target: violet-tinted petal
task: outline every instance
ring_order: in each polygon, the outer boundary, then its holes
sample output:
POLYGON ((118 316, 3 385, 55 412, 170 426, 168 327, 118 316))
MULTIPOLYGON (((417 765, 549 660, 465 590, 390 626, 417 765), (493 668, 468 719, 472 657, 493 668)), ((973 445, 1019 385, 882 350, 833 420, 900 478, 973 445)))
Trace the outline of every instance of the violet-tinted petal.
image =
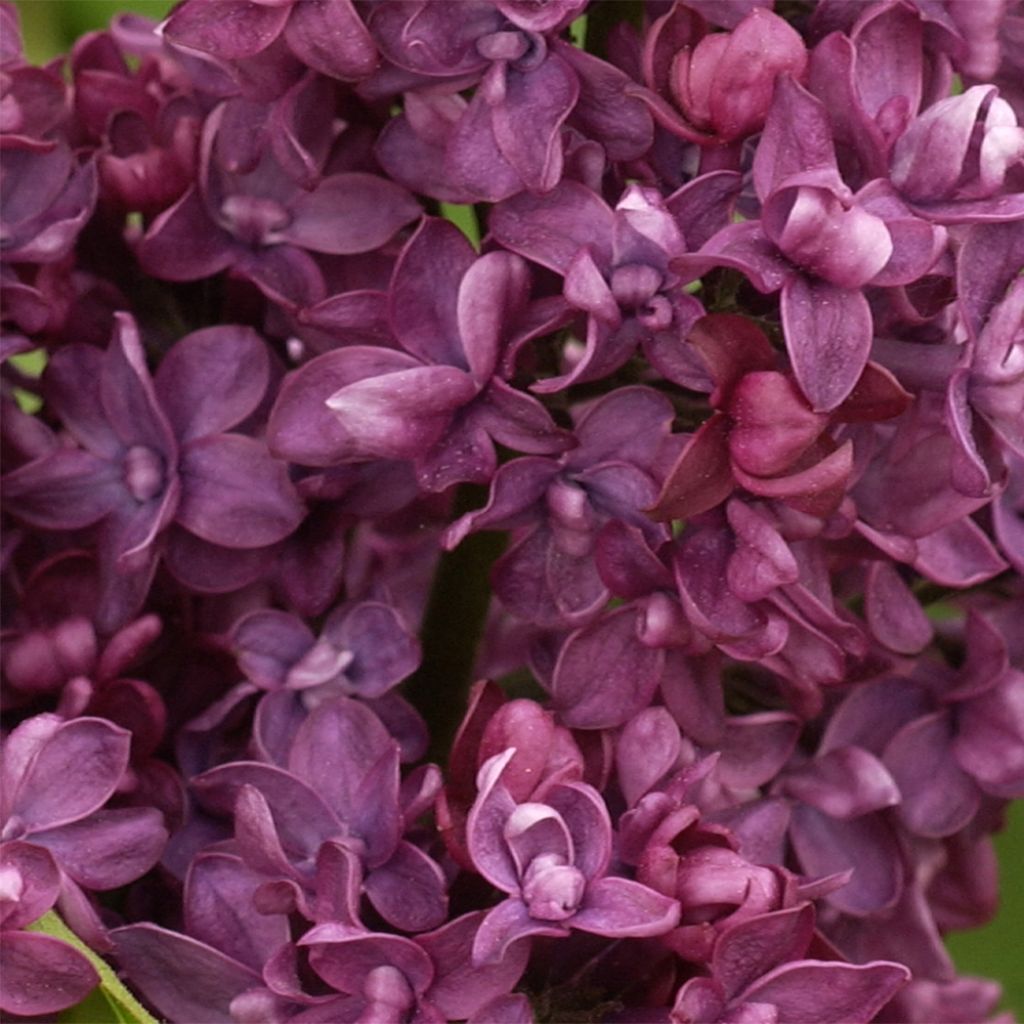
POLYGON ((516 451, 532 454, 557 454, 573 447, 574 439, 570 432, 557 426, 548 410, 534 397, 511 387, 498 377, 492 377, 488 386, 475 402, 473 408, 473 419, 495 442, 516 451))
POLYGON ((744 601, 760 601, 779 586, 796 583, 799 578, 799 568, 790 549, 772 522, 745 502, 733 499, 727 504, 727 516, 736 536, 737 546, 727 568, 729 583, 734 593, 744 601))
POLYGON ((419 665, 421 653, 418 640, 408 630, 397 611, 388 605, 377 602, 362 602, 338 615, 329 617, 322 632, 325 637, 352 652, 355 660, 344 671, 354 690, 361 697, 378 697, 414 672, 419 665))
POLYGON ((323 277, 315 260, 306 250, 292 245, 280 244, 246 251, 232 266, 232 272, 250 281, 273 303, 291 312, 318 303, 324 298, 325 288, 323 277))
POLYGON ((546 803, 557 811, 568 829, 574 848, 574 864, 588 880, 602 876, 607 869, 611 856, 611 823, 604 800, 594 788, 583 783, 566 782, 550 787, 545 796, 546 803))
MULTIPOLYGON (((356 813, 359 802, 358 795, 366 777, 384 755, 398 750, 381 723, 365 705, 347 698, 339 698, 316 708, 300 727, 294 739, 289 758, 289 769, 310 786, 345 820, 356 813)), ((389 794, 378 792, 378 798, 386 800, 389 794)), ((392 798, 397 800, 397 789, 392 798)))
MULTIPOLYGON (((100 808, 115 791, 127 767, 131 737, 127 731, 98 718, 79 718, 56 726, 35 745, 26 764, 19 765, 8 762, 5 766, 5 787, 10 795, 9 813, 18 817, 27 830, 36 831, 78 821, 100 808), (73 777, 76 781, 74 788, 66 785, 67 779, 73 777)), ((10 748, 21 734, 27 738, 36 729, 31 718, 16 729, 6 743, 10 748)))
POLYGON ((262 441, 236 434, 221 434, 196 439, 184 447, 181 460, 182 496, 176 517, 179 524, 202 539, 227 548, 254 548, 267 546, 283 539, 293 532, 306 513, 288 477, 287 466, 270 455, 262 441))
POLYGON ((167 535, 167 543, 163 552, 162 565, 184 586, 199 593, 223 593, 240 589, 266 575, 280 548, 262 547, 246 549, 231 549, 201 539, 184 528, 172 526, 167 535))
POLYGON ((943 709, 909 723, 897 732, 885 749, 884 760, 901 792, 900 817, 909 829, 916 834, 934 837, 950 836, 968 824, 980 805, 980 794, 973 780, 961 769, 952 753, 953 724, 948 712, 943 709))
POLYGON ((665 934, 678 924, 680 909, 678 902, 639 883, 623 878, 606 877, 593 880, 587 887, 581 908, 569 921, 572 927, 595 934, 613 937, 641 937, 665 934))
POLYGON ((208 1022, 212 1024, 233 1024, 229 1006, 234 997, 260 983, 260 976, 250 968, 203 943, 152 924, 144 923, 116 929, 111 932, 118 958, 132 984, 151 1003, 171 1020, 208 1022))
POLYGON ((272 953, 289 940, 288 920, 284 915, 257 913, 252 900, 254 890, 266 879, 249 870, 240 858, 232 855, 208 852, 199 855, 192 863, 186 882, 185 913, 188 933, 194 938, 207 943, 258 972, 272 953))
POLYGON ((389 861, 367 874, 363 884, 366 895, 377 912, 394 927, 407 932, 419 932, 436 927, 446 920, 448 906, 445 877, 437 863, 419 848, 406 841, 401 841, 389 861))
POLYGON ((716 775, 728 786, 743 789, 751 789, 767 784, 777 775, 794 750, 802 728, 799 719, 787 712, 759 712, 749 715, 735 716, 728 719, 725 736, 719 743, 721 756, 716 767, 716 775))
POLYGON ((467 848, 475 868, 488 881, 505 892, 514 893, 519 891, 519 878, 504 836, 504 826, 517 804, 501 780, 501 773, 516 752, 513 748, 489 759, 481 768, 478 777, 478 794, 468 817, 466 827, 467 848))
MULTIPOLYGON (((459 917, 432 932, 417 936, 417 942, 430 956, 435 968, 435 977, 429 991, 430 1002, 449 1020, 463 1020, 486 1008, 487 1004, 509 991, 523 973, 529 953, 529 943, 513 944, 500 961, 492 965, 473 967, 471 959, 472 944, 484 913, 479 911, 459 917)), ((486 1017, 493 1023, 506 1017, 486 1017)))
POLYGON ((723 266, 732 267, 744 274, 758 291, 767 294, 779 290, 789 276, 793 274, 793 267, 769 238, 758 220, 727 225, 710 238, 698 252, 685 254, 675 257, 670 264, 671 269, 682 276, 683 284, 698 279, 714 267, 723 266))
MULTIPOLYGON (((243 784, 238 791, 234 806, 234 836, 236 845, 244 859, 246 866, 267 877, 290 881, 301 880, 302 876, 293 866, 282 844, 270 805, 260 790, 249 784, 243 784)), ((291 854, 300 859, 309 854, 309 849, 296 849, 292 837, 285 830, 283 838, 289 845, 291 854)))
POLYGON ((902 857, 891 827, 876 813, 848 820, 831 818, 804 804, 797 804, 793 809, 790 836, 798 859, 806 875, 823 876, 852 870, 851 882, 826 897, 827 903, 852 916, 866 916, 895 905, 904 886, 902 857))
POLYGON ((237 795, 243 786, 251 785, 261 793, 272 810, 275 824, 284 847, 301 855, 311 856, 321 842, 337 830, 337 819, 318 794, 293 775, 279 768, 254 762, 236 762, 211 769, 193 780, 192 785, 202 805, 215 813, 228 817, 233 814, 237 795))
POLYGON ((783 287, 781 301, 782 317, 787 346, 793 365, 793 369, 801 388, 816 411, 827 412, 836 408, 852 391, 868 360, 873 333, 871 313, 863 293, 795 275, 783 287))
POLYGON ((116 888, 138 878, 151 868, 161 856, 168 837, 161 813, 153 807, 99 810, 83 820, 66 824, 54 829, 34 832, 31 840, 50 849, 70 876, 88 889, 103 890, 116 888))
POLYGON ((638 159, 649 150, 653 137, 653 125, 645 104, 629 94, 628 88, 633 84, 619 68, 561 40, 554 40, 554 50, 570 67, 580 83, 579 97, 572 111, 572 125, 579 125, 586 137, 599 140, 609 159, 614 161, 638 159))
MULTIPOLYGON (((1004 571, 1008 566, 982 528, 968 517, 951 523, 932 533, 917 539, 913 566, 920 573, 939 584, 960 589, 972 586, 990 579, 1004 571)), ((999 513, 997 504, 995 511, 998 534, 999 513)))
POLYGON ((223 326, 196 331, 180 339, 164 356, 154 377, 155 389, 178 440, 182 444, 193 439, 224 432, 244 420, 260 403, 269 381, 270 363, 266 347, 254 330, 245 327, 223 326))
POLYGON ((78 1004, 99 982, 99 976, 85 956, 60 939, 48 935, 7 930, 4 935, 0 959, 3 980, 0 984, 0 1007, 4 1012, 24 1016, 48 1015, 78 1004))
POLYGON ((612 611, 594 623, 574 632, 565 643, 556 664, 552 686, 554 700, 562 721, 573 728, 611 728, 623 724, 650 702, 660 677, 664 655, 662 651, 643 646, 638 639, 638 610, 632 607, 626 606, 612 611))
POLYGON ((261 609, 246 616, 237 623, 232 631, 233 646, 241 671, 252 681, 262 688, 270 690, 284 687, 289 669, 315 644, 315 637, 308 627, 297 617, 275 609, 261 609))
POLYGON ((902 964, 880 961, 860 965, 830 962, 798 961, 781 966, 752 984, 739 998, 748 1003, 767 1003, 777 1007, 778 1019, 795 1024, 867 1024, 910 978, 910 973, 902 964))
POLYGON ((369 252, 383 245, 400 229, 421 215, 420 206, 405 189, 386 179, 369 174, 353 172, 333 175, 324 179, 315 190, 300 195, 291 204, 292 221, 280 234, 281 238, 297 246, 321 253, 338 254, 353 254, 369 252))
POLYGON ((325 403, 340 389, 355 381, 417 368, 422 365, 410 356, 392 349, 363 346, 354 346, 326 353, 305 364, 285 378, 270 416, 267 431, 268 446, 275 455, 304 465, 329 466, 350 455, 355 446, 346 427, 325 403))
POLYGON ((529 916, 526 906, 518 898, 509 898, 490 910, 480 925, 473 942, 472 961, 475 969, 486 968, 499 963, 510 955, 516 956, 511 951, 514 944, 532 936, 566 937, 570 929, 545 921, 535 920, 529 916))

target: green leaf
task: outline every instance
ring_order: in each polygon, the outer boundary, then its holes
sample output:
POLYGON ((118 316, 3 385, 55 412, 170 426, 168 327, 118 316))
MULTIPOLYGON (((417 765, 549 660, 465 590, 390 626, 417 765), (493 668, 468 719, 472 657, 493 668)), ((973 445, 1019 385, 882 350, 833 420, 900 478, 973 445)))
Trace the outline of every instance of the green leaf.
POLYGON ((100 977, 100 985, 81 1003, 63 1012, 58 1019, 63 1024, 158 1024, 157 1020, 149 1014, 118 978, 109 964, 83 942, 65 923, 55 911, 50 911, 28 926, 27 930, 41 933, 61 940, 80 952, 96 970, 100 977))
POLYGON ((453 204, 441 202, 440 207, 441 215, 459 228, 479 252, 480 246, 480 232, 479 223, 474 208, 470 205, 453 204))

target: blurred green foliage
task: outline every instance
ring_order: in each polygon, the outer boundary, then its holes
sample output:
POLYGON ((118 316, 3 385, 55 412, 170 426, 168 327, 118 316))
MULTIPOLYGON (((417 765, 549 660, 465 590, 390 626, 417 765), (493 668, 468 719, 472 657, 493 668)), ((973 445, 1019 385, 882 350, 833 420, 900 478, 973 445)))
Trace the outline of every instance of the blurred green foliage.
MULTIPOLYGON (((1020 930, 1024 917, 1024 803, 1017 802, 1011 810, 1008 829, 996 839, 1002 872, 1002 906, 996 919, 984 928, 953 936, 948 943, 960 969, 966 973, 998 978, 1005 987, 1004 1006, 1024 1016, 1024 947, 1020 940, 1020 930)), ((42 63, 69 49, 77 37, 88 31, 103 27, 115 13, 128 9, 160 21, 174 4, 164 0, 15 0, 21 15, 27 53, 33 62, 42 63)), ((477 229, 469 210, 462 228, 471 238, 477 229)))

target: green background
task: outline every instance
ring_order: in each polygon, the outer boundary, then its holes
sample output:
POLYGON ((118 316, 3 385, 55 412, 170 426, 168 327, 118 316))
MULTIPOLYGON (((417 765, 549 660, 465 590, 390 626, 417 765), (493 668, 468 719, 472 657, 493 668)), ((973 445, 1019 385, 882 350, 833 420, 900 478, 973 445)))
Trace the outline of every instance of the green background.
MULTIPOLYGON (((1024 945, 1020 933, 1024 920, 1024 803, 1018 801, 1011 809, 1008 829, 996 839, 1002 873, 1002 906, 996 919, 986 927, 951 937, 949 945, 962 972, 997 978, 1005 986, 1004 1006, 1024 1018, 1024 945)), ((128 9, 160 20, 172 5, 162 0, 16 0, 21 15, 27 53, 33 62, 41 63, 62 52, 66 52, 77 37, 87 31, 105 26, 112 14, 128 9)))

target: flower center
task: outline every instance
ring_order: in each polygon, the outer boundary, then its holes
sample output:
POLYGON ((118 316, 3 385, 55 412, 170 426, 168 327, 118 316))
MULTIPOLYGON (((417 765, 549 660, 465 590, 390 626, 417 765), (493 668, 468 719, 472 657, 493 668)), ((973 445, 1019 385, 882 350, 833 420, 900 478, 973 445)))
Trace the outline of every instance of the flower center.
POLYGON ((122 465, 124 482, 130 494, 140 504, 150 500, 164 490, 166 477, 166 467, 164 459, 159 453, 144 445, 134 445, 126 451, 122 465))
POLYGON ((564 864, 559 856, 552 854, 545 854, 537 857, 531 862, 526 872, 522 892, 530 916, 538 920, 563 921, 574 915, 582 899, 586 886, 586 879, 577 868, 564 864))

